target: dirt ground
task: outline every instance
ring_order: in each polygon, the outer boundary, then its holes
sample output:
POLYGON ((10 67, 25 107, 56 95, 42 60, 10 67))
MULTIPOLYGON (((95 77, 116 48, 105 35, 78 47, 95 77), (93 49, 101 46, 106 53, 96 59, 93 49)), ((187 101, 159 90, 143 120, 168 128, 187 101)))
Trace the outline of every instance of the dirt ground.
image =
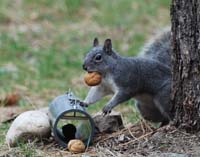
MULTIPOLYGON (((73 154, 69 152, 65 149, 59 147, 52 137, 48 139, 44 139, 38 142, 39 141, 30 142, 29 145, 31 148, 31 145, 36 148, 37 156, 64 156, 87 157, 113 157, 117 156, 126 157, 131 156, 142 157, 146 156, 153 157, 200 157, 200 133, 192 134, 186 133, 172 126, 165 126, 161 128, 155 129, 148 124, 141 122, 136 124, 127 126, 123 129, 118 131, 111 134, 100 134, 95 136, 94 143, 88 148, 87 148, 85 153, 81 154, 73 154)), ((20 153, 17 148, 5 149, 4 153, 1 153, 1 156, 19 156, 20 153)))
POLYGON ((195 134, 189 134, 182 131, 171 126, 166 126, 162 128, 156 129, 151 128, 147 125, 140 123, 127 128, 124 130, 111 135, 105 139, 99 141, 96 145, 97 149, 105 153, 103 156, 149 156, 153 157, 158 156, 158 157, 163 156, 170 156, 168 157, 175 156, 193 156, 200 157, 200 150, 198 149, 200 145, 199 133, 195 134))

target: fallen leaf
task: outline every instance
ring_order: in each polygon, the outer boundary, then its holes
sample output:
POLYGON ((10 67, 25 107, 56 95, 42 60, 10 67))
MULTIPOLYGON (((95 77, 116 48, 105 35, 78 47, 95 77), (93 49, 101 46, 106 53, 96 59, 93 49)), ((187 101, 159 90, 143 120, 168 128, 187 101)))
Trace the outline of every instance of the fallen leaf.
POLYGON ((20 95, 17 93, 13 93, 8 95, 2 100, 0 100, 1 107, 2 106, 14 106, 18 104, 16 103, 18 103, 20 99, 20 95))

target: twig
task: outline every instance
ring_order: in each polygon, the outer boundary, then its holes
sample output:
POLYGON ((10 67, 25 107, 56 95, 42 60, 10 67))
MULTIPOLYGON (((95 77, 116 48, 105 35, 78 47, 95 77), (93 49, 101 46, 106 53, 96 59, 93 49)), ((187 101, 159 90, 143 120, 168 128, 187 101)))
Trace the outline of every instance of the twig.
MULTIPOLYGON (((117 136, 123 133, 124 131, 124 133, 128 131, 127 127, 125 127, 125 128, 118 132, 114 133, 110 136, 106 138, 99 141, 97 142, 100 142, 105 141, 109 139, 117 136)), ((131 127, 130 125, 130 128, 134 126, 133 124, 131 127)))
POLYGON ((122 147, 128 144, 133 143, 138 140, 140 140, 148 136, 149 136, 154 133, 164 129, 165 128, 169 126, 164 126, 162 127, 157 129, 146 134, 141 136, 136 139, 132 140, 122 144, 118 144, 120 145, 117 147, 122 147))
POLYGON ((144 134, 145 134, 145 130, 143 125, 143 121, 140 122, 143 133, 144 134))
POLYGON ((27 102, 28 100, 28 104, 29 102, 31 106, 35 109, 37 109, 36 105, 32 102, 28 96, 24 95, 22 96, 27 102))
POLYGON ((153 130, 149 125, 149 124, 146 120, 142 119, 141 122, 143 129, 143 130, 145 133, 147 129, 151 131, 153 131, 153 130))
POLYGON ((153 130, 149 125, 149 123, 148 123, 145 121, 144 120, 145 125, 147 128, 148 129, 152 132, 153 130))
POLYGON ((116 157, 116 156, 113 152, 106 148, 104 148, 105 150, 113 156, 116 157))
POLYGON ((138 138, 135 137, 132 133, 129 127, 127 127, 128 130, 130 135, 134 138, 134 139, 139 141, 138 138))
POLYGON ((138 138, 134 140, 132 140, 128 142, 121 144, 120 143, 118 147, 122 147, 131 143, 135 143, 134 142, 142 139, 154 133, 154 131, 152 132, 150 132, 146 134, 141 136, 138 138))
POLYGON ((97 150, 100 149, 100 152, 104 157, 108 157, 107 156, 104 152, 106 151, 101 151, 103 149, 104 150, 104 148, 98 145, 96 146, 99 148, 96 148, 97 150))

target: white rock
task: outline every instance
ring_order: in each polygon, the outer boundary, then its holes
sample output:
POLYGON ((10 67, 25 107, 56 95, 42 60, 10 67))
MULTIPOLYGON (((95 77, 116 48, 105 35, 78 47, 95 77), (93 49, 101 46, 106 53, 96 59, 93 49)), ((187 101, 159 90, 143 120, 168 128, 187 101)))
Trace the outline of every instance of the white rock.
POLYGON ((45 113, 41 111, 28 111, 21 114, 14 120, 7 133, 6 137, 6 141, 10 146, 14 146, 19 139, 27 137, 35 137, 33 136, 45 137, 49 135, 50 135, 51 128, 50 125, 50 120, 46 113, 45 113))

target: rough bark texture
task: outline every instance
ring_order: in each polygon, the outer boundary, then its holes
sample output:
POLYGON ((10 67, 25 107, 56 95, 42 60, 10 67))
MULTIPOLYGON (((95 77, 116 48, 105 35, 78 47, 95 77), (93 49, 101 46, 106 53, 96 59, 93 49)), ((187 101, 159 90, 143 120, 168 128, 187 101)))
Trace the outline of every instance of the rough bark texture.
POLYGON ((172 92, 172 102, 174 106, 175 117, 174 121, 176 126, 180 126, 188 131, 200 131, 200 0, 172 0, 171 12, 172 22, 172 27, 173 41, 174 50, 172 56, 172 71, 173 75, 172 92))

